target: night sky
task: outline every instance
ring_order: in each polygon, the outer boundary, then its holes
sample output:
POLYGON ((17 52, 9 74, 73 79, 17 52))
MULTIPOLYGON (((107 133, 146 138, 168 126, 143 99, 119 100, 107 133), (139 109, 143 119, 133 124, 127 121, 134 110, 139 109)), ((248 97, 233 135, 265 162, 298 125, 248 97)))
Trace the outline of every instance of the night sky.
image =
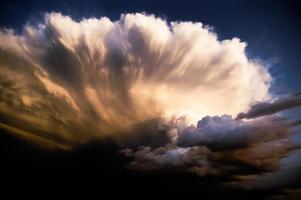
POLYGON ((69 0, 63 1, 47 0, 9 1, 1 0, 0 5, 0 142, 0 199, 28 198, 47 199, 109 199, 118 198, 141 199, 213 199, 218 198, 241 199, 301 199, 301 127, 301 83, 300 49, 301 45, 301 3, 296 0, 240 1, 236 0, 186 1, 167 1, 141 0, 123 1, 69 0), (102 17, 107 17, 102 21, 96 21, 102 17))

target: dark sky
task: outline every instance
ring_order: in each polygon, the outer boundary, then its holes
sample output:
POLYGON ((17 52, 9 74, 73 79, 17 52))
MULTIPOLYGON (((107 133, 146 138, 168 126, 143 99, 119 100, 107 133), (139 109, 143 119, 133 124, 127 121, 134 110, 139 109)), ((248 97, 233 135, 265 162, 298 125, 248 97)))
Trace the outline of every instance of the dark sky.
POLYGON ((60 1, 54 0, 31 0, 25 1, 12 0, 8 1, 1 1, 0 12, 0 27, 12 28, 21 31, 24 24, 29 21, 33 23, 42 19, 42 13, 47 12, 54 11, 71 16, 76 19, 80 19, 86 17, 95 17, 106 16, 112 19, 118 19, 121 13, 144 12, 165 18, 169 21, 197 21, 214 27, 220 39, 225 39, 234 37, 238 37, 243 41, 248 43, 247 51, 250 58, 259 58, 271 65, 270 70, 276 81, 272 88, 273 94, 293 93, 301 90, 301 85, 299 81, 301 70, 300 61, 299 63, 301 40, 301 5, 300 1, 294 0, 271 0, 263 1, 259 0, 247 1, 230 0, 228 1, 217 0, 203 1, 167 1, 141 0, 121 1, 115 0, 105 1, 87 0, 83 1, 75 0, 60 1))

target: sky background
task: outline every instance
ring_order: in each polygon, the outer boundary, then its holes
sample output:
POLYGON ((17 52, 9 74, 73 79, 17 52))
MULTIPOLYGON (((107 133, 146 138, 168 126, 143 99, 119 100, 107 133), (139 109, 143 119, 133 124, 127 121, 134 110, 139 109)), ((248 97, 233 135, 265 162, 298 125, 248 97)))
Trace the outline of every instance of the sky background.
POLYGON ((272 94, 282 94, 293 93, 301 90, 301 84, 299 84, 301 69, 300 65, 301 27, 301 19, 300 15, 301 5, 297 0, 278 1, 280 0, 270 1, 271 0, 263 1, 258 0, 248 1, 240 1, 236 0, 224 1, 220 0, 204 1, 195 1, 191 0, 185 1, 161 1, 147 0, 143 1, 139 0, 134 0, 125 2, 116 0, 106 1, 87 0, 83 2, 75 0, 59 1, 53 0, 37 1, 39 0, 20 1, 14 0, 12 1, 1 1, 0 16, 0 26, 17 30, 22 32, 22 26, 29 21, 33 23, 40 21, 42 19, 43 13, 53 11, 60 12, 65 15, 69 15, 75 19, 106 16, 113 20, 119 19, 121 13, 127 13, 144 12, 164 18, 170 21, 194 21, 201 22, 206 25, 212 26, 220 39, 230 39, 234 37, 238 37, 243 41, 248 43, 247 52, 250 58, 258 58, 267 63, 270 67, 270 71, 275 80, 272 90, 272 94))

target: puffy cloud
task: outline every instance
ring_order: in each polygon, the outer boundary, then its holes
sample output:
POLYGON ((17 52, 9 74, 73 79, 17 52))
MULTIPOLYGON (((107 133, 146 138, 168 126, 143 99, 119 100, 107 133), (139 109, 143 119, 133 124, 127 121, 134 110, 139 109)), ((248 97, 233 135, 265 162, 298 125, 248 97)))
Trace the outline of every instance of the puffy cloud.
POLYGON ((293 132, 288 128, 292 125, 289 122, 281 118, 273 117, 269 117, 261 118, 249 121, 234 120, 231 116, 227 115, 220 116, 222 117, 217 116, 211 117, 209 116, 205 117, 198 122, 197 127, 188 127, 178 134, 178 138, 177 141, 178 145, 182 146, 205 145, 213 149, 219 149, 221 150, 229 148, 233 148, 244 147, 255 143, 264 142, 277 139, 289 137, 293 132))
MULTIPOLYGON (((280 161, 293 151, 299 149, 301 145, 292 141, 289 137, 296 133, 291 127, 300 124, 300 120, 292 121, 276 116, 267 116, 250 120, 235 120, 229 115, 222 115, 224 116, 205 117, 198 122, 197 127, 192 126, 188 126, 183 118, 176 120, 174 126, 169 125, 170 137, 170 142, 165 146, 159 148, 141 147, 137 150, 129 149, 125 149, 120 152, 133 160, 128 165, 129 168, 136 170, 178 170, 190 173, 194 173, 200 176, 211 176, 224 177, 224 181, 230 186, 236 186, 238 182, 243 182, 243 187, 251 187, 251 185, 268 177, 282 169, 280 161)), ((264 187, 269 187, 265 184, 264 187)))
POLYGON ((281 98, 271 103, 265 102, 257 103, 251 106, 249 110, 245 113, 242 113, 238 114, 237 118, 240 119, 246 118, 251 119, 249 118, 254 118, 266 115, 270 115, 278 112, 284 110, 292 108, 301 106, 301 94, 299 93, 283 98, 281 98))
POLYGON ((200 23, 184 22, 168 22, 155 16, 138 13, 134 14, 124 14, 118 21, 112 21, 105 17, 98 19, 93 18, 76 21, 67 16, 57 13, 47 13, 42 23, 35 25, 26 25, 23 32, 19 35, 10 30, 1 30, 0 34, 1 100, 1 114, 5 119, 1 124, 28 132, 27 137, 37 136, 59 144, 68 146, 107 136, 115 138, 118 142, 122 142, 120 136, 126 134, 133 125, 153 118, 179 116, 185 115, 194 122, 202 116, 228 114, 234 115, 247 110, 251 102, 268 100, 270 96, 268 91, 271 79, 270 75, 264 66, 248 58, 245 53, 246 43, 241 41, 237 38, 219 41, 215 33, 200 23))
POLYGON ((140 147, 137 151, 127 148, 120 151, 124 155, 133 159, 135 159, 128 164, 129 169, 145 171, 146 170, 154 171, 155 170, 162 170, 160 171, 169 170, 176 170, 184 172, 189 172, 197 174, 200 176, 210 175, 214 175, 218 173, 218 169, 213 168, 211 165, 211 158, 213 154, 207 147, 203 146, 198 146, 183 148, 174 146, 169 144, 163 147, 153 149, 148 146, 144 146, 140 147))

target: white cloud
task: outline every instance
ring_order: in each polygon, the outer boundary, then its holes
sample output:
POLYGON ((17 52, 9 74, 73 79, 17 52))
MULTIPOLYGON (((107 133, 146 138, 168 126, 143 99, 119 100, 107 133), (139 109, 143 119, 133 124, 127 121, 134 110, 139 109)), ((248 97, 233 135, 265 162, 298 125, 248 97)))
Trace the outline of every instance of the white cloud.
MULTIPOLYGON (((17 35, 11 31, 0 31, 0 58, 1 74, 15 71, 7 76, 13 76, 14 73, 23 74, 26 82, 32 82, 31 87, 22 88, 37 96, 46 96, 35 88, 40 87, 55 99, 64 100, 76 114, 72 122, 63 130, 68 133, 68 140, 75 141, 83 141, 82 137, 93 139, 129 128, 134 124, 156 117, 187 116, 193 123, 202 116, 228 114, 235 115, 248 109, 249 105, 255 101, 263 101, 269 98, 270 75, 264 66, 248 58, 245 53, 246 43, 237 38, 220 41, 214 32, 200 23, 184 22, 168 22, 154 16, 139 13, 122 15, 118 21, 112 21, 105 17, 98 19, 93 18, 76 21, 69 17, 58 13, 50 13, 45 15, 45 21, 35 26, 25 25, 23 34, 17 35), (68 132, 74 129, 73 125, 77 123, 76 134, 68 132), (15 58, 7 61, 7 54, 15 58)), ((57 104, 53 99, 46 104, 57 111, 57 115, 64 116, 65 112, 57 108, 57 104)), ((32 115, 42 111, 32 110, 32 115)), ((39 101, 48 101, 43 98, 39 101)))

